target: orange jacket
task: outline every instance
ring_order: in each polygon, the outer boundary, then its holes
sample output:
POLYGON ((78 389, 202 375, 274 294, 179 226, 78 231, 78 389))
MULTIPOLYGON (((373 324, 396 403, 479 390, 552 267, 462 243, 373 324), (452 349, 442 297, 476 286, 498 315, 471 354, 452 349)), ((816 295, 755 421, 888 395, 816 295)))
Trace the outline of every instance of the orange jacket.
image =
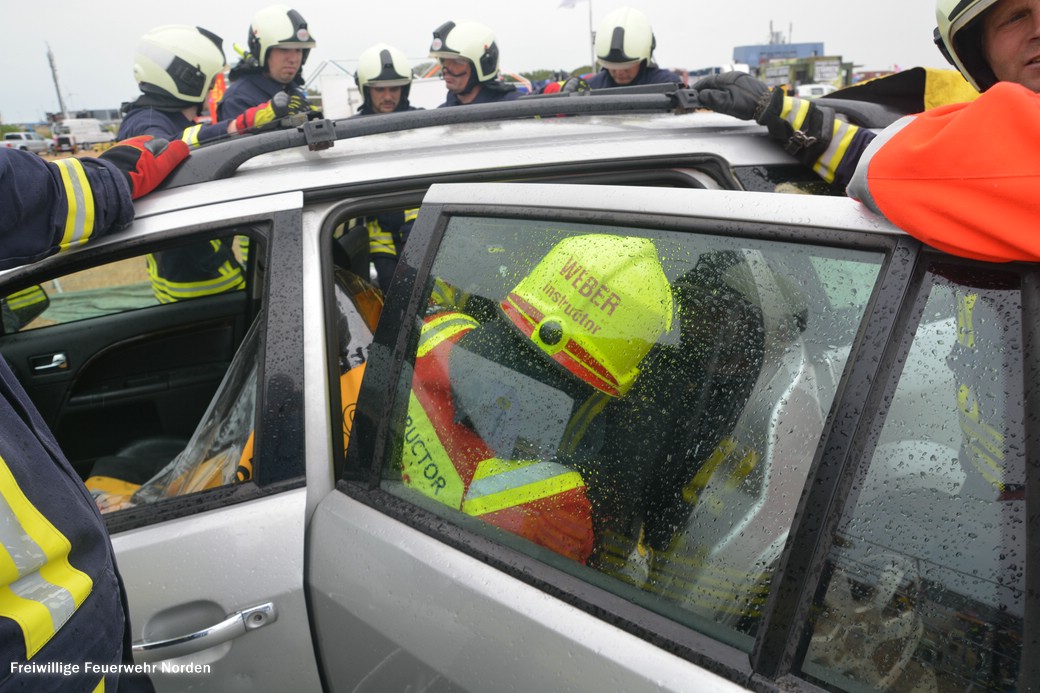
POLYGON ((1014 83, 998 83, 973 102, 940 107, 898 121, 875 139, 862 158, 847 192, 852 196, 926 244, 956 255, 990 261, 1040 261, 1040 234, 1035 230, 1040 218, 1040 108, 1040 95, 1014 83))

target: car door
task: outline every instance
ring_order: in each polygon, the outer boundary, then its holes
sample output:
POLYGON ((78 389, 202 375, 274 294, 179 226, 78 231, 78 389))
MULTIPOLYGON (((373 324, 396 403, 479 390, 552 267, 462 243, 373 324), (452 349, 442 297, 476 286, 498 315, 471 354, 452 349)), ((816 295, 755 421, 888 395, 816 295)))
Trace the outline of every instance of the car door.
MULTIPOLYGON (((20 345, 16 355, 65 349, 74 363, 84 343, 102 352, 116 345, 155 344, 177 334, 176 346, 136 352, 135 367, 142 369, 138 405, 173 388, 176 372, 194 359, 196 372, 221 368, 202 408, 184 416, 193 418, 178 452, 167 450, 156 474, 123 495, 91 477, 86 481, 103 507, 129 601, 135 659, 160 691, 192 689, 217 691, 310 690, 320 689, 303 590, 304 488, 303 426, 302 249, 302 195, 295 193, 167 211, 176 205, 141 204, 133 227, 65 257, 59 256, 22 271, 18 282, 43 283, 72 267, 103 266, 131 254, 135 259, 183 243, 238 233, 249 238, 248 261, 254 272, 246 290, 179 303, 134 308, 30 331, 42 335, 32 347, 20 345), (226 331, 220 351, 209 348, 208 331, 226 331), (47 342, 45 332, 73 330, 75 338, 47 342), (113 327, 90 335, 89 324, 96 320, 113 327), (158 377, 169 387, 152 387, 158 377)), ((99 417, 115 418, 134 436, 151 436, 151 429, 135 429, 133 419, 122 418, 121 402, 109 407, 99 395, 99 417)), ((137 464, 145 459, 126 452, 122 461, 137 464)), ((117 372, 127 352, 108 367, 117 372)))
MULTIPOLYGON (((1025 436, 1020 390, 1021 346, 1013 336, 1019 302, 1036 304, 1036 271, 995 269, 934 254, 846 199, 731 192, 503 184, 435 186, 428 192, 388 296, 357 403, 332 402, 354 412, 349 448, 332 491, 327 478, 308 480, 315 511, 307 532, 307 585, 321 666, 330 690, 782 690, 939 689, 955 679, 994 689, 1033 681, 1022 647, 1024 615, 1037 616, 1036 600, 1023 602, 1019 557, 1037 554, 1035 537, 1021 535, 1022 454, 1006 476, 957 486, 964 477, 945 457, 958 446, 957 422, 989 433, 963 437, 965 448, 995 466, 995 418, 982 425, 952 382, 985 383, 989 369, 968 377, 947 359, 953 344, 1008 334, 1007 365, 1008 436, 1025 436), (575 393, 567 359, 540 368, 541 352, 556 355, 561 331, 582 349, 565 348, 609 375, 617 368, 606 347, 581 335, 613 330, 610 312, 649 295, 641 310, 664 321, 619 343, 642 354, 634 384, 590 415, 575 393), (587 530, 559 489, 525 497, 509 485, 552 467, 557 481, 579 472, 592 509, 593 551, 585 555, 568 542, 587 530), (656 247, 661 268, 642 265, 643 282, 631 283, 594 249, 643 247, 656 247), (954 528, 942 529, 932 508, 962 513, 964 532, 990 537, 968 556, 950 549, 954 528), (662 271, 672 291, 654 293, 662 271), (526 331, 516 315, 535 316, 526 331), (550 263, 562 247, 567 260, 550 263)), ((316 378, 329 369, 322 357, 307 366, 316 378)))

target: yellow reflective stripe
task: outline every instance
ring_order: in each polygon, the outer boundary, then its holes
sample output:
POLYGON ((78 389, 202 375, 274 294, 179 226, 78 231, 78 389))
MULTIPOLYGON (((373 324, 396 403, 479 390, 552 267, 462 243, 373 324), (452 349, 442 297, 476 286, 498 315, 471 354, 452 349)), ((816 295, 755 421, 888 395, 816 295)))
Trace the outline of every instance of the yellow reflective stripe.
POLYGON ((104 693, 105 685, 104 678, 102 678, 97 687, 93 691, 92 693, 104 693))
POLYGON ((410 209, 404 211, 404 217, 405 223, 413 221, 417 218, 418 208, 410 209))
POLYGON ((374 219, 367 222, 366 225, 369 237, 369 253, 376 255, 380 254, 385 255, 396 256, 396 250, 392 234, 381 226, 378 220, 374 219))
POLYGON ((461 506, 465 488, 462 480, 418 399, 413 392, 410 396, 402 452, 402 478, 405 485, 414 488, 429 497, 457 509, 461 506))
POLYGON ((833 135, 827 150, 822 153, 813 166, 814 171, 829 183, 834 181, 835 173, 846 153, 857 131, 858 127, 839 119, 835 119, 833 126, 833 135))
POLYGON ((26 658, 31 658, 51 639, 89 595, 93 586, 92 578, 70 565, 68 557, 72 547, 68 540, 26 497, 4 460, 0 457, 0 492, 4 501, 0 507, 0 581, 5 586, 0 589, 0 615, 17 622, 22 631, 26 649, 26 658))
POLYGON ((166 279, 159 274, 158 266, 153 255, 149 254, 146 258, 146 264, 153 291, 160 303, 168 303, 241 289, 245 287, 245 279, 241 270, 233 265, 230 261, 226 262, 219 268, 220 276, 209 279, 191 282, 179 282, 166 279))
POLYGON ((181 136, 182 141, 183 141, 191 147, 199 147, 199 141, 198 137, 203 125, 199 124, 184 129, 181 136))
POLYGON ((446 340, 451 338, 460 332, 479 326, 479 322, 468 315, 453 312, 449 312, 431 319, 423 326, 417 351, 416 358, 421 358, 446 340))
POLYGON ((9 295, 6 298, 8 305, 12 310, 17 311, 43 301, 47 300, 47 296, 39 285, 35 285, 28 288, 9 295))
POLYGON ((612 399, 612 397, 601 391, 596 391, 581 405, 566 427, 560 446, 561 454, 572 454, 585 436, 590 425, 612 399))
POLYGON ((431 294, 431 301, 435 304, 446 307, 460 309, 464 307, 469 299, 469 294, 464 292, 440 279, 435 279, 433 290, 431 294))
POLYGON ((584 487, 584 481, 579 473, 557 463, 549 462, 523 462, 488 459, 480 464, 467 492, 461 509, 469 515, 478 516, 521 505, 584 487))
POLYGON ((957 300, 957 342, 962 346, 969 349, 975 349, 975 331, 973 321, 973 313, 979 295, 973 293, 966 295, 958 295, 957 300))
POLYGON ((84 243, 89 239, 93 231, 95 218, 95 211, 93 193, 81 162, 73 157, 53 162, 59 170, 66 195, 68 210, 63 235, 59 245, 59 252, 84 243))
POLYGON ((780 117, 785 120, 796 130, 801 130, 809 111, 810 104, 809 100, 805 99, 790 97, 785 97, 783 101, 782 111, 780 117))

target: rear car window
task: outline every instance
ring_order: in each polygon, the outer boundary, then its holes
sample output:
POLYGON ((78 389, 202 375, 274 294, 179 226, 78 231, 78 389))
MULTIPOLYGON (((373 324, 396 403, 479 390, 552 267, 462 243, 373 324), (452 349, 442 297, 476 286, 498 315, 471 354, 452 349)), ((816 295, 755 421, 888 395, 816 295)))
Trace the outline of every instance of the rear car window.
POLYGON ((839 690, 1014 690, 1023 649, 1027 527, 1025 494, 1026 466, 1022 352, 1021 293, 1017 275, 936 264, 926 276, 927 297, 880 438, 854 489, 837 529, 803 670, 811 679, 839 690))

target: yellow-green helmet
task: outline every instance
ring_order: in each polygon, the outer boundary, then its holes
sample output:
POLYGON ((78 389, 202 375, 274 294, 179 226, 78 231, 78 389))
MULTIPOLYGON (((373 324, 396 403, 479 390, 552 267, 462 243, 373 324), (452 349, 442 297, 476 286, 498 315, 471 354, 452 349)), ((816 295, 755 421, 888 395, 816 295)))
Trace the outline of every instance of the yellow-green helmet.
POLYGON ((582 381, 611 396, 623 396, 639 375, 639 364, 662 335, 671 329, 673 309, 671 288, 661 266, 656 248, 649 239, 603 235, 584 235, 561 240, 508 295, 500 305, 507 318, 537 347, 582 381))

